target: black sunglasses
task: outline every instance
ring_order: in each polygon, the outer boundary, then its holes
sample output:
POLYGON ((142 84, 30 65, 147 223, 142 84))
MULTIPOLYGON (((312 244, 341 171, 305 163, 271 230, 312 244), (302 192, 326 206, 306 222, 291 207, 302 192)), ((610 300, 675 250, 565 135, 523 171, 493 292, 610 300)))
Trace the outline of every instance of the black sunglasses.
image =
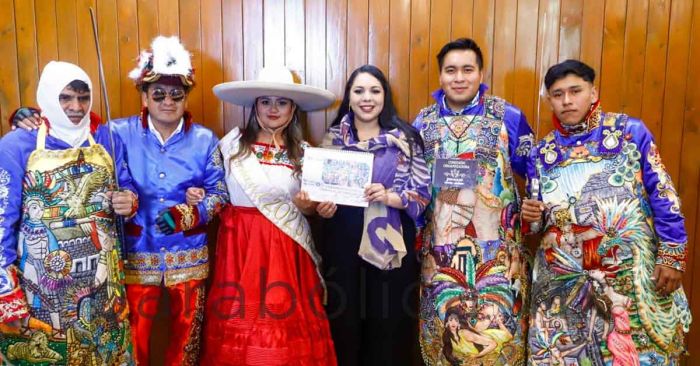
POLYGON ((163 102, 168 95, 172 101, 177 103, 181 101, 185 98, 186 94, 183 89, 172 89, 168 94, 164 89, 156 88, 151 93, 151 99, 156 102, 159 103, 163 102))

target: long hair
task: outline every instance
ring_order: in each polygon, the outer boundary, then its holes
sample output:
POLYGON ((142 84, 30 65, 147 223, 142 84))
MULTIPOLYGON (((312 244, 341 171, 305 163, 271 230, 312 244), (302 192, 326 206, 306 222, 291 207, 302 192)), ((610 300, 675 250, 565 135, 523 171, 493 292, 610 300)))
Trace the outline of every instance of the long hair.
POLYGON ((368 73, 377 79, 380 83, 384 91, 384 106, 378 118, 380 127, 386 130, 390 130, 396 128, 405 134, 408 140, 411 151, 411 164, 412 162, 413 151, 414 145, 419 146, 422 152, 424 149, 423 141, 416 129, 409 124, 401 120, 398 116, 393 101, 391 88, 385 76, 380 69, 373 65, 363 65, 352 72, 347 81, 345 86, 343 98, 337 115, 330 126, 339 125, 344 116, 350 112, 349 101, 352 87, 357 76, 361 73, 368 73))
POLYGON ((444 318, 445 328, 442 337, 443 345, 442 352, 444 356, 451 365, 456 366, 460 365, 460 361, 453 355, 453 351, 452 340, 459 342, 460 338, 459 334, 452 334, 447 325, 448 320, 452 316, 457 317, 459 322, 459 313, 455 307, 451 307, 453 308, 448 308, 444 318))
MULTIPOLYGON (((303 130, 301 124, 301 120, 299 116, 299 108, 294 104, 295 109, 291 121, 282 132, 282 134, 288 157, 294 168, 294 175, 297 176, 301 171, 301 164, 302 150, 300 145, 303 140, 303 130)), ((240 138, 238 151, 232 155, 230 159, 236 159, 244 157, 251 153, 251 146, 256 142, 258 134, 262 129, 257 119, 256 107, 257 98, 250 113, 246 127, 243 130, 240 138)))

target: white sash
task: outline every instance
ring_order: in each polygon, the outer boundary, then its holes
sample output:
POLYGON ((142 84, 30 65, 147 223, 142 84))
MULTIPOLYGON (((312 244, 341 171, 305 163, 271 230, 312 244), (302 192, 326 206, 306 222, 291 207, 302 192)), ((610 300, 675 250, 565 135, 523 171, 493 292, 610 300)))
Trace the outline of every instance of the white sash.
POLYGON ((240 131, 236 128, 229 133, 220 143, 221 149, 229 170, 250 200, 263 215, 282 231, 300 245, 309 255, 315 264, 318 275, 325 291, 325 285, 320 272, 321 257, 315 250, 310 228, 308 222, 302 213, 293 203, 287 191, 271 183, 254 154, 248 154, 245 158, 230 159, 230 156, 238 151, 240 135, 240 131))

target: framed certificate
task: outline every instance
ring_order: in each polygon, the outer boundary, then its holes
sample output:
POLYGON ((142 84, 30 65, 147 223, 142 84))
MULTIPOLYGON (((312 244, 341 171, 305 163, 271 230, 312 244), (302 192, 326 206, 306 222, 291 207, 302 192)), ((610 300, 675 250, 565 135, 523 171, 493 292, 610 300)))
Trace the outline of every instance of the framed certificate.
POLYGON ((304 154, 302 172, 302 180, 301 189, 307 192, 311 200, 319 202, 328 201, 343 205, 362 207, 367 207, 368 203, 365 199, 364 190, 365 186, 371 183, 374 154, 367 152, 361 152, 335 149, 315 148, 306 148, 304 154))

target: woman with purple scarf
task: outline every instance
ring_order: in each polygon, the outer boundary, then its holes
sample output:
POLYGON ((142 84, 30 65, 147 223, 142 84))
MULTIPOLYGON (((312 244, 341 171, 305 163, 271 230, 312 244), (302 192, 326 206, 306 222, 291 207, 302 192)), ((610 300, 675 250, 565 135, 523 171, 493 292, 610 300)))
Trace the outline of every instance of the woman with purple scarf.
POLYGON ((419 361, 417 309, 419 268, 415 251, 415 227, 430 199, 429 186, 430 180, 424 159, 422 139, 414 128, 399 119, 392 101, 390 87, 383 73, 376 66, 366 65, 354 70, 346 84, 344 97, 337 115, 323 141, 322 147, 373 153, 374 157, 372 183, 365 187, 365 195, 370 207, 364 208, 339 205, 329 202, 320 203, 316 210, 324 220, 322 233, 324 269, 328 290, 327 312, 336 349, 339 365, 412 365, 419 361))

